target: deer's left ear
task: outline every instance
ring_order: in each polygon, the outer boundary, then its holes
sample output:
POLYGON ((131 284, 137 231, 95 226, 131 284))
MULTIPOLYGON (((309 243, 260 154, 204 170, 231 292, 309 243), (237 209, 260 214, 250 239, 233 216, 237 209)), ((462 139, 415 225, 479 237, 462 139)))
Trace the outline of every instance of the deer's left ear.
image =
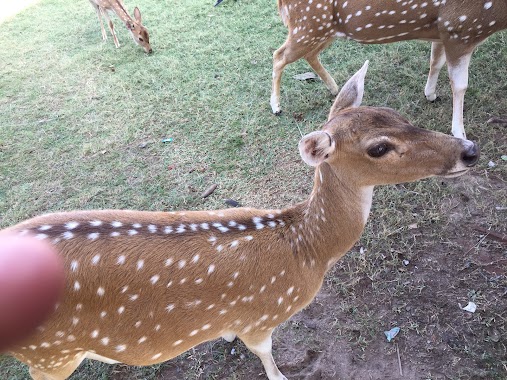
POLYGON ((355 73, 344 85, 337 96, 328 116, 328 121, 337 115, 339 111, 348 108, 352 108, 359 107, 361 104, 364 92, 364 80, 368 67, 369 61, 366 61, 360 70, 355 73))
POLYGON ((135 7, 134 12, 134 17, 138 23, 142 23, 141 20, 142 20, 141 17, 141 13, 138 7, 135 7))
POLYGON ((335 144, 331 137, 327 132, 321 131, 316 131, 308 134, 301 139, 299 143, 299 150, 302 158, 309 166, 317 166, 326 160, 335 149, 335 144))

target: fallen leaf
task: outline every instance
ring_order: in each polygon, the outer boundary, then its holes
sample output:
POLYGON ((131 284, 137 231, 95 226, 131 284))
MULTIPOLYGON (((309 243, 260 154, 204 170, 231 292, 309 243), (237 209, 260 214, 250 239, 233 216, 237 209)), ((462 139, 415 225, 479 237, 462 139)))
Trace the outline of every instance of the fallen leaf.
POLYGON ((305 72, 305 73, 294 75, 294 79, 303 81, 308 80, 314 80, 318 77, 317 76, 315 73, 311 72, 305 72))
POLYGON ((204 191, 201 195, 202 198, 206 198, 214 192, 218 186, 217 184, 213 184, 204 191))

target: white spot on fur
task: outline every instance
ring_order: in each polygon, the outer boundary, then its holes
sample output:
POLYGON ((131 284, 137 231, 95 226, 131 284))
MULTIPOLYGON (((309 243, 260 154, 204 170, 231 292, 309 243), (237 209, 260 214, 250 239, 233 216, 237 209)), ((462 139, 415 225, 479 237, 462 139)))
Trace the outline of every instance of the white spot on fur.
POLYGON ((121 352, 125 351, 127 346, 125 345, 118 345, 117 347, 116 345, 115 351, 117 352, 121 352))
POLYGON ((100 254, 98 254, 94 256, 91 261, 92 263, 92 265, 97 265, 97 264, 100 260, 101 257, 100 254))
POLYGON ((175 307, 174 304, 170 304, 168 305, 167 305, 165 309, 168 313, 172 311, 175 307))
POLYGON ((70 221, 65 224, 65 228, 69 230, 75 229, 78 225, 79 227, 79 223, 74 221, 70 221))
POLYGON ((150 280, 150 281, 153 285, 159 280, 160 276, 159 275, 155 275, 151 277, 150 280))
POLYGON ((93 240, 99 239, 97 238, 101 235, 99 233, 96 232, 88 234, 87 238, 90 240, 95 241, 93 240))

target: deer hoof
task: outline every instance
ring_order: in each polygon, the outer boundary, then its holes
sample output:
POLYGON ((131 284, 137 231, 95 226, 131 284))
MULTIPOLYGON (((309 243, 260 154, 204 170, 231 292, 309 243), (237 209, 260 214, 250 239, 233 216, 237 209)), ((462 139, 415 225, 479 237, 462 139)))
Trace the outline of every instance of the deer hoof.
POLYGON ((435 94, 428 94, 430 95, 426 95, 427 100, 432 103, 441 101, 441 98, 435 94))

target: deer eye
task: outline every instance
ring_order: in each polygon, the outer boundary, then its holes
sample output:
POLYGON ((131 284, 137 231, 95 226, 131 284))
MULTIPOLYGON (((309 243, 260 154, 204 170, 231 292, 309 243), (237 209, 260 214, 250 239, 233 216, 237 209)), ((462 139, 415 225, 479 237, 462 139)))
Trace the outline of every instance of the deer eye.
POLYGON ((139 41, 141 42, 145 41, 140 37, 139 36, 139 41))
POLYGON ((369 148, 367 152, 370 157, 378 158, 381 157, 391 150, 392 150, 392 146, 386 143, 382 143, 378 144, 373 146, 374 147, 369 148))

